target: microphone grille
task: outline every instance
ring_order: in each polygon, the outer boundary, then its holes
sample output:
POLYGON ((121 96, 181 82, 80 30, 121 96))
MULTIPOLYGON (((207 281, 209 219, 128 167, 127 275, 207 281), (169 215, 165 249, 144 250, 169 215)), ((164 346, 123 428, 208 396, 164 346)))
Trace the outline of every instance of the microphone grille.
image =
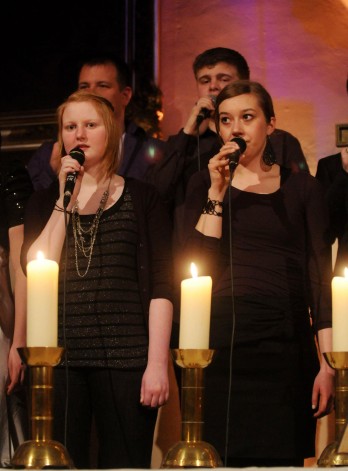
POLYGON ((85 160, 85 156, 84 152, 81 148, 77 147, 74 147, 69 153, 70 156, 79 162, 80 165, 84 165, 83 164, 85 160))
POLYGON ((245 140, 243 138, 239 137, 236 137, 232 139, 231 142, 236 142, 239 148, 241 153, 243 153, 246 149, 247 146, 245 140))

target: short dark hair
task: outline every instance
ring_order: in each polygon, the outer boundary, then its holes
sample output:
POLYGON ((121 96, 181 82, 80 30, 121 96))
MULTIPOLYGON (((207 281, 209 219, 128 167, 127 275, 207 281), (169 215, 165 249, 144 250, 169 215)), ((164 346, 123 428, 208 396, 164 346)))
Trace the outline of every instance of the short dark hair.
POLYGON ((268 123, 275 117, 275 115, 272 98, 268 92, 260 83, 247 80, 238 80, 227 85, 221 90, 216 99, 216 103, 215 108, 216 111, 215 116, 215 122, 218 133, 220 129, 219 114, 219 107, 221 103, 227 99, 235 97, 244 94, 252 94, 256 96, 258 100, 260 106, 268 123))
POLYGON ((236 68, 238 73, 239 79, 249 79, 250 75, 250 71, 247 62, 243 56, 238 52, 234 50, 228 48, 220 47, 216 47, 207 50, 197 56, 193 63, 193 71, 196 78, 198 71, 205 67, 213 66, 220 62, 224 62, 230 64, 236 68))
POLYGON ((82 56, 78 63, 78 74, 79 74, 83 66, 94 66, 101 65, 110 64, 114 65, 117 71, 117 80, 119 84, 121 89, 123 89, 126 87, 132 87, 132 75, 131 70, 127 63, 120 57, 113 53, 101 52, 103 53, 95 53, 87 55, 82 56))

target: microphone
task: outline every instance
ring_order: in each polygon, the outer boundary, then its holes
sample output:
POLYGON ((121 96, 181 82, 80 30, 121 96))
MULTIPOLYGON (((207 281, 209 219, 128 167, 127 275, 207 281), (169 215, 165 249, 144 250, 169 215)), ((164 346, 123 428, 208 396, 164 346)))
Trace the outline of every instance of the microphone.
POLYGON ((240 148, 233 152, 229 155, 229 167, 231 172, 233 172, 237 166, 239 162, 240 155, 243 154, 247 147, 246 143, 244 139, 240 137, 236 137, 231 140, 231 142, 235 142, 239 147, 240 148))
MULTIPOLYGON (((79 172, 71 172, 67 174, 66 182, 64 189, 63 208, 66 209, 71 199, 72 194, 74 190, 75 183, 79 172)), ((85 160, 85 155, 83 150, 78 147, 74 147, 69 153, 70 156, 78 161, 82 166, 85 160)))
MULTIPOLYGON (((197 116, 196 121, 197 126, 199 126, 203 121, 211 116, 212 110, 211 110, 207 108, 203 107, 197 116)), ((216 100, 216 96, 214 95, 209 96, 210 100, 211 98, 212 103, 214 106, 215 107, 216 100)))

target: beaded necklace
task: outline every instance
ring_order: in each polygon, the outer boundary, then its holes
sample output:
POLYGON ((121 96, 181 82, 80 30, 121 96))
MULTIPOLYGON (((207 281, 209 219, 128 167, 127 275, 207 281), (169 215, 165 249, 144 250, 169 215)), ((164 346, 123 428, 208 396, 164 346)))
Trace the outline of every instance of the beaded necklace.
POLYGON ((103 194, 98 208, 92 223, 87 229, 84 229, 81 224, 79 212, 78 199, 72 209, 72 225, 75 244, 75 264, 78 276, 82 278, 85 277, 89 269, 95 241, 100 220, 109 196, 109 191, 111 180, 111 176, 110 178, 107 189, 103 194), (80 251, 83 256, 88 259, 87 267, 83 275, 80 271, 78 261, 78 251, 80 251))

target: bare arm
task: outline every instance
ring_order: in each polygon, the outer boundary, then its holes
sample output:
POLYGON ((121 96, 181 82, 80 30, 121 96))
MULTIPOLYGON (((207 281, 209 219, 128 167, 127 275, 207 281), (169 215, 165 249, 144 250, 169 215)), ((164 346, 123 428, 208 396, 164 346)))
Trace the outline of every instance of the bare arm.
MULTIPOLYGON (((81 167, 79 163, 68 155, 62 158, 62 166, 59 174, 60 194, 56 204, 61 210, 53 210, 51 215, 46 225, 38 237, 29 248, 27 255, 27 261, 30 261, 36 258, 39 251, 43 252, 45 258, 55 261, 59 263, 66 233, 64 212, 62 211, 63 206, 64 186, 66 181, 66 177, 69 172, 79 171, 81 167)), ((75 187, 73 195, 67 209, 69 212, 73 206, 80 187, 83 174, 83 169, 79 174, 75 187)), ((67 213, 67 219, 69 219, 69 215, 67 213)))
POLYGON ((13 270, 14 288, 15 312, 15 319, 13 340, 10 351, 8 361, 9 376, 10 382, 7 389, 7 393, 10 394, 18 382, 22 382, 24 378, 24 370, 21 364, 21 360, 17 350, 17 348, 26 346, 26 278, 20 265, 20 251, 23 240, 24 229, 22 224, 9 229, 10 255, 10 262, 13 270))
POLYGON ((143 376, 140 394, 140 401, 144 406, 159 407, 167 402, 169 395, 168 360, 170 339, 173 313, 173 304, 167 299, 160 298, 158 299, 152 299, 150 303, 149 324, 149 339, 148 362, 146 369, 143 376))
MULTIPOLYGON (((230 142, 223 146, 220 152, 211 159, 210 159, 208 167, 210 175, 211 183, 208 193, 208 198, 216 213, 222 213, 222 205, 220 205, 223 201, 225 194, 229 184, 229 170, 228 165, 229 161, 227 155, 239 147, 234 143, 230 142)), ((196 226, 196 229, 204 235, 212 237, 221 238, 222 234, 222 217, 211 214, 201 214, 196 226)))
POLYGON ((312 395, 312 408, 315 410, 314 417, 319 418, 328 414, 332 411, 334 406, 335 390, 334 382, 335 376, 335 371, 328 364, 324 357, 323 353, 332 351, 332 328, 327 328, 318 331, 318 339, 320 354, 320 370, 315 380, 312 395))

